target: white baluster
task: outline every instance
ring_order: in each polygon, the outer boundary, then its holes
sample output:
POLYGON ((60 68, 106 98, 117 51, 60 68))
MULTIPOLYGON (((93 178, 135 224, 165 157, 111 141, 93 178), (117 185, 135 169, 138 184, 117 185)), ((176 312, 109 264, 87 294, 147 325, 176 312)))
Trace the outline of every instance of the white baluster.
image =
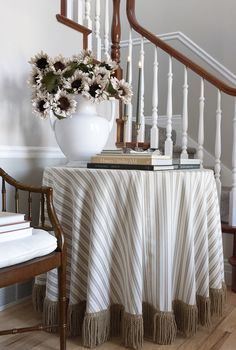
POLYGON ((67 0, 67 18, 71 19, 72 21, 73 17, 73 0, 67 0))
POLYGON ((221 160, 220 162, 221 154, 221 119, 222 115, 221 104, 221 93, 218 89, 217 103, 216 118, 216 129, 215 148, 215 177, 218 194, 218 198, 220 199, 221 195, 221 183, 220 179, 221 165, 221 160))
POLYGON ((202 165, 203 163, 203 153, 204 135, 204 109, 205 105, 204 88, 204 80, 205 79, 201 78, 201 88, 199 102, 199 120, 198 139, 198 157, 201 161, 202 165))
POLYGON ((78 17, 77 15, 78 21, 79 24, 83 24, 84 8, 84 0, 77 0, 77 11, 78 17))
POLYGON ((144 110, 144 53, 145 55, 144 48, 144 39, 142 36, 141 41, 140 59, 141 65, 141 82, 140 101, 140 118, 141 126, 139 132, 138 138, 138 142, 144 142, 145 127, 144 110))
POLYGON ((100 31, 101 9, 101 5, 100 0, 96 0, 95 13, 95 29, 96 47, 96 57, 98 61, 101 61, 101 40, 100 31))
MULTIPOLYGON (((84 23, 84 24, 87 28, 92 29, 92 25, 91 12, 91 0, 85 0, 84 23)), ((92 50, 92 36, 91 33, 88 37, 88 49, 92 50)))
MULTIPOLYGON (((125 123, 125 142, 131 142, 132 140, 132 121, 133 107, 132 102, 130 102, 127 107, 128 109, 128 118, 126 122, 125 123)), ((133 52, 132 31, 132 28, 130 26, 129 37, 129 50, 128 54, 129 64, 129 68, 128 81, 131 86, 132 84, 132 74, 133 64, 132 60, 133 52)))
POLYGON ((172 90, 173 81, 172 64, 172 58, 173 57, 169 56, 169 63, 168 82, 168 86, 167 105, 167 122, 166 131, 165 150, 165 155, 169 155, 171 158, 173 155, 173 150, 172 131, 172 115, 173 111, 172 90))
POLYGON ((236 226, 236 97, 234 100, 234 108, 233 127, 233 135, 232 164, 232 188, 230 194, 230 201, 229 220, 229 224, 233 226, 236 226))
POLYGON ((183 103, 182 130, 182 146, 181 159, 188 159, 187 147, 188 139, 187 141, 188 134, 187 136, 188 124, 188 78, 187 67, 185 67, 184 70, 184 76, 183 95, 183 103))
POLYGON ((157 51, 157 47, 155 47, 154 50, 154 57, 153 76, 153 87, 152 106, 153 104, 152 111, 152 125, 150 139, 150 147, 154 149, 158 149, 159 139, 159 130, 157 125, 158 117, 158 66, 157 51))
POLYGON ((104 32, 104 51, 105 59, 108 60, 110 59, 109 48, 109 0, 105 0, 105 15, 104 32))

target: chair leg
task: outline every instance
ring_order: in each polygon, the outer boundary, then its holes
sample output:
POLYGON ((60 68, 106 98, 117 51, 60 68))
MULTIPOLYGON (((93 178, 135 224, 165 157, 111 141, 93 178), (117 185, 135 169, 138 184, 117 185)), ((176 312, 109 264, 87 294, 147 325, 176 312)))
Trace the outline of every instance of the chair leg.
POLYGON ((236 232, 234 235, 233 252, 233 256, 229 258, 229 263, 231 264, 232 268, 232 285, 231 289, 235 294, 236 292, 236 232))
POLYGON ((58 270, 59 293, 59 325, 60 345, 60 350, 66 350, 66 336, 67 330, 66 309, 66 270, 65 266, 62 265, 58 270))

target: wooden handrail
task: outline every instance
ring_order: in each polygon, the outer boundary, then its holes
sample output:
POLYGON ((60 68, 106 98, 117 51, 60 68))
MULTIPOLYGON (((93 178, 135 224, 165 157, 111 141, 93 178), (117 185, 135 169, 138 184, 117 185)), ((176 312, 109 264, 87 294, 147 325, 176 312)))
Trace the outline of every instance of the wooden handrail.
POLYGON ((73 21, 63 15, 59 14, 57 14, 56 17, 59 22, 83 34, 83 49, 87 49, 88 47, 88 35, 92 33, 92 30, 73 21))
POLYGON ((140 25, 136 19, 135 10, 135 0, 127 0, 127 4, 126 9, 127 13, 127 17, 132 28, 138 33, 160 48, 190 69, 207 81, 216 87, 221 91, 227 94, 232 96, 236 96, 236 88, 229 85, 225 83, 212 74, 210 73, 199 65, 195 63, 186 56, 170 46, 140 25))
POLYGON ((92 33, 92 30, 84 26, 79 24, 72 20, 68 18, 67 17, 67 0, 61 0, 60 13, 61 14, 57 14, 56 17, 58 21, 59 22, 77 31, 83 34, 83 49, 87 49, 88 47, 88 35, 92 33))

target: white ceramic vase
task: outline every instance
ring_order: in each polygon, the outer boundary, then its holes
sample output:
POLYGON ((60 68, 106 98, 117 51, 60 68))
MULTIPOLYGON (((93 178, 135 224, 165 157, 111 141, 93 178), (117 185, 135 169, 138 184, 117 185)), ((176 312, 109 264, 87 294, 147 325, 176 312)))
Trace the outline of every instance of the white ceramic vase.
POLYGON ((110 121, 101 116, 97 112, 96 105, 81 95, 78 96, 77 112, 70 117, 60 120, 54 117, 50 118, 52 127, 55 133, 56 140, 61 150, 66 157, 68 161, 67 165, 73 165, 88 162, 92 156, 102 151, 108 139, 108 137, 113 125, 115 116, 115 99, 108 100, 111 104, 111 112, 110 121))

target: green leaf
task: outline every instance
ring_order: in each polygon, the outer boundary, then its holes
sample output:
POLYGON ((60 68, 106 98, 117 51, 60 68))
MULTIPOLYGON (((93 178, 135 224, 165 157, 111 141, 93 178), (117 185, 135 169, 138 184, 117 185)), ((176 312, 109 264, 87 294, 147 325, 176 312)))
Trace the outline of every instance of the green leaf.
POLYGON ((114 96, 117 92, 113 87, 111 82, 109 82, 107 89, 106 89, 108 93, 109 93, 114 96))
POLYGON ((65 117, 64 117, 56 113, 55 112, 54 110, 53 113, 55 116, 56 117, 60 120, 65 119, 67 118, 65 117))
POLYGON ((46 90, 50 93, 56 93, 60 84, 60 77, 52 72, 53 71, 50 71, 45 74, 42 80, 42 84, 45 86, 46 90))

